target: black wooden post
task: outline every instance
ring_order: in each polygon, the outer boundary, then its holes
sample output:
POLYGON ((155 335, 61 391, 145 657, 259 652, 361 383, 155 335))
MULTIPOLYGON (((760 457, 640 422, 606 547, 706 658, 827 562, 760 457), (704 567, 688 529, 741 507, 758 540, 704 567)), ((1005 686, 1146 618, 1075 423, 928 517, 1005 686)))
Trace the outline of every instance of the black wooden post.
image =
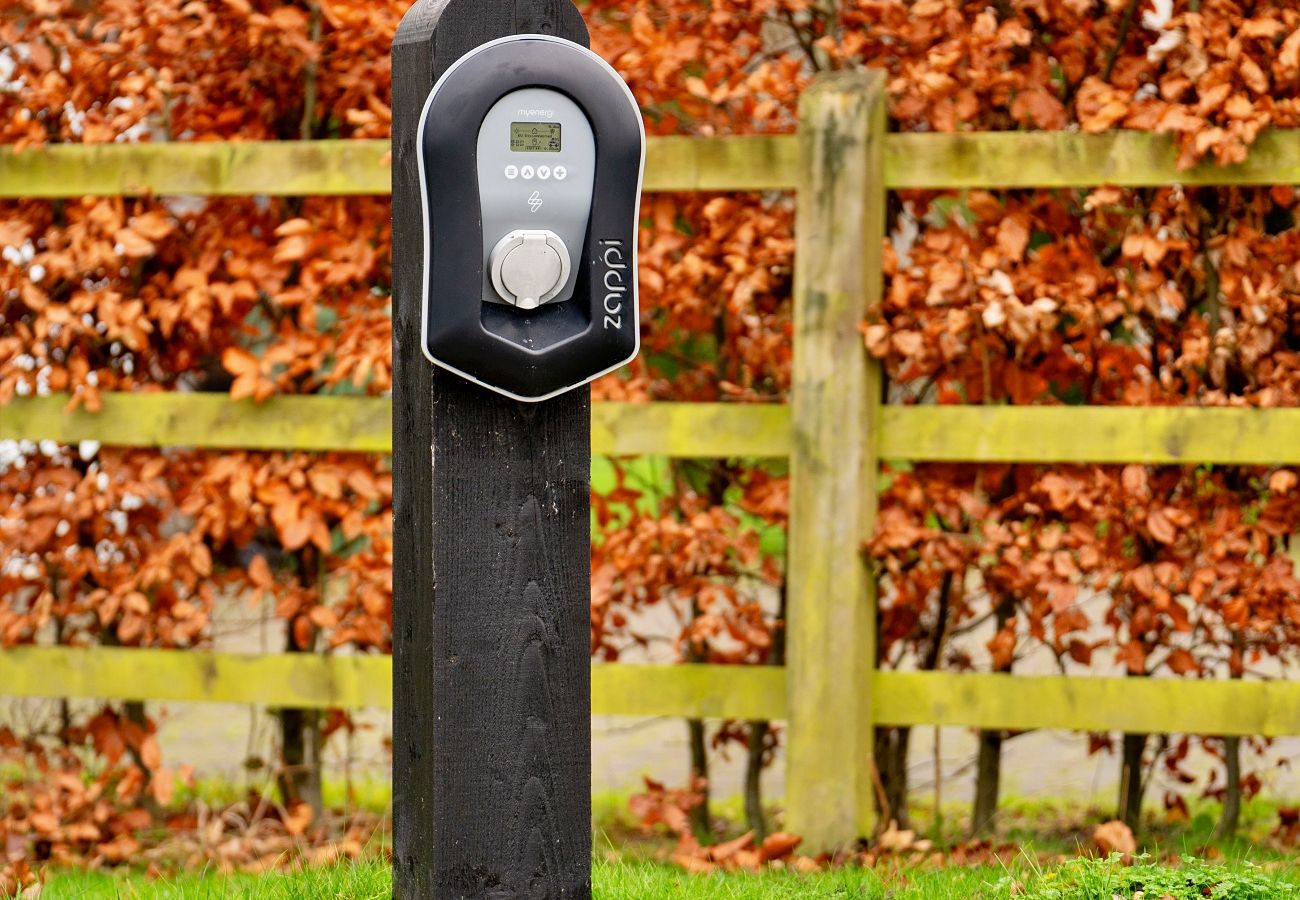
POLYGON ((464 53, 494 38, 521 33, 553 34, 587 45, 586 27, 571 0, 417 0, 401 22, 393 47, 394 582, 394 895, 401 900, 437 898, 589 897, 591 893, 589 594, 590 391, 584 387, 536 405, 509 400, 432 366, 420 352, 423 243, 416 142, 420 110, 437 77, 464 53))

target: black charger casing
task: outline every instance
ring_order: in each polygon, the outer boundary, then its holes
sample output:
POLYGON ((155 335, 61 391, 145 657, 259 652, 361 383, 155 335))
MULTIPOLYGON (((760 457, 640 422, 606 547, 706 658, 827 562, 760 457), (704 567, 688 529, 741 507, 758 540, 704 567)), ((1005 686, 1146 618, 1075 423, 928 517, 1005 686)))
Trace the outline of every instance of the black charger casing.
MULTIPOLYGON (((515 35, 480 45, 453 64, 440 78, 427 99, 419 126, 419 169, 424 219, 423 353, 433 363, 503 395, 525 401, 541 401, 587 383, 631 361, 640 349, 636 258, 638 215, 645 149, 644 125, 636 101, 618 74, 594 53, 573 42, 545 35, 515 35), (492 280, 484 248, 497 240, 497 235, 484 235, 478 140, 487 115, 506 95, 532 88, 547 89, 571 100, 585 117, 594 141, 594 172, 580 175, 592 178, 590 210, 582 246, 567 246, 572 273, 561 298, 526 310, 488 293, 492 280)), ((518 220, 522 229, 530 224, 528 197, 537 205, 576 185, 579 172, 558 181, 559 165, 551 181, 519 184, 518 220)), ((492 210, 494 219, 515 215, 513 192, 508 211, 492 210)), ((512 126, 510 143, 501 158, 510 160, 516 133, 512 126)), ((541 154, 521 154, 520 159, 545 159, 541 154)), ((541 171, 549 166, 504 166, 541 171)))

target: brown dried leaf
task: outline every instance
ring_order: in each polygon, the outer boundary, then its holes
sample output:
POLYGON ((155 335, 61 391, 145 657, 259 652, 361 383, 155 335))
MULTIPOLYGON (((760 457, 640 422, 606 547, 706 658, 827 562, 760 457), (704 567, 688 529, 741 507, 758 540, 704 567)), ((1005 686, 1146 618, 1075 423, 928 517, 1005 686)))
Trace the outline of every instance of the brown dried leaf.
POLYGON ((293 235, 282 240, 278 245, 273 258, 278 263, 299 261, 306 257, 311 244, 311 239, 304 235, 293 235))
POLYGON ((156 246, 144 236, 131 228, 122 228, 115 232, 114 238, 120 248, 120 252, 126 257, 135 259, 151 257, 156 251, 156 246))
POLYGON ((289 809, 284 820, 285 829, 291 835, 298 837, 304 835, 313 818, 314 814, 310 805, 304 802, 300 802, 289 809))
POLYGON ((156 242, 161 240, 171 234, 174 229, 173 224, 164 213, 158 210, 153 210, 134 217, 129 222, 130 230, 149 241, 156 242))
POLYGON ((1119 820, 1113 820, 1095 827, 1093 834, 1093 841, 1103 854, 1117 853, 1127 856, 1136 852, 1137 846, 1132 830, 1123 822, 1119 820))
POLYGON ((759 851, 764 862, 781 859, 792 853, 802 842, 802 837, 786 832, 777 832, 767 836, 760 846, 759 851))

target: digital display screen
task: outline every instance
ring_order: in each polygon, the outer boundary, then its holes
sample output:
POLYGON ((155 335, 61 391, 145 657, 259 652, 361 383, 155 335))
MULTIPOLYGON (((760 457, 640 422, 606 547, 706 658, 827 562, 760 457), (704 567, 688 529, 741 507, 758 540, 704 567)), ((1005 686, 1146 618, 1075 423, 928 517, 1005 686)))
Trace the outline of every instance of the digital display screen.
POLYGON ((512 122, 510 128, 510 149, 514 152, 559 152, 561 148, 561 123, 512 122))

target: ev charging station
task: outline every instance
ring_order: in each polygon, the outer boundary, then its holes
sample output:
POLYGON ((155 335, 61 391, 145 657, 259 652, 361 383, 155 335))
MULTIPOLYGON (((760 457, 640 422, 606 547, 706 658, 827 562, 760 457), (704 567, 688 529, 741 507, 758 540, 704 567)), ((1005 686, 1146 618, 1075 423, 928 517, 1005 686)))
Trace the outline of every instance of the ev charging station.
POLYGON ((484 43, 457 60, 439 79, 427 99, 420 118, 419 170, 425 235, 422 351, 432 363, 507 397, 535 403, 584 384, 632 360, 639 346, 636 264, 636 238, 645 138, 640 110, 622 78, 600 57, 576 43, 548 35, 515 35, 484 43))
POLYGON ((393 849, 395 898, 591 898, 590 381, 632 360, 639 347, 636 246, 645 139, 639 107, 616 71, 586 48, 587 29, 573 0, 413 0, 393 42, 393 849))

